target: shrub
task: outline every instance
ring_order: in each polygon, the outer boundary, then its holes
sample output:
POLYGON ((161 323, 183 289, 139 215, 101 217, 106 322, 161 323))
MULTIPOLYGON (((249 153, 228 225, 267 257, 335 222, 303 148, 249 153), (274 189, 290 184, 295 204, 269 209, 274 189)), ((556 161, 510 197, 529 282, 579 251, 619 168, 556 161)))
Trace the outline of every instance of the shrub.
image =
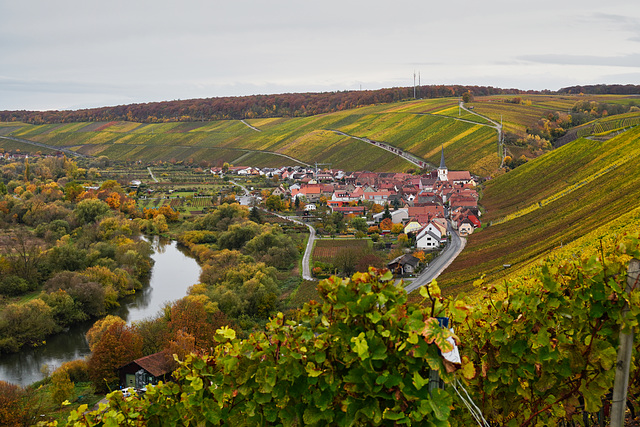
POLYGON ((88 364, 85 360, 79 359, 63 363, 57 371, 63 370, 67 372, 70 380, 75 383, 78 382, 89 382, 89 371, 88 364))
POLYGON ((10 296, 14 296, 22 294, 27 292, 32 289, 27 281, 17 276, 13 275, 9 275, 0 280, 0 294, 10 296))

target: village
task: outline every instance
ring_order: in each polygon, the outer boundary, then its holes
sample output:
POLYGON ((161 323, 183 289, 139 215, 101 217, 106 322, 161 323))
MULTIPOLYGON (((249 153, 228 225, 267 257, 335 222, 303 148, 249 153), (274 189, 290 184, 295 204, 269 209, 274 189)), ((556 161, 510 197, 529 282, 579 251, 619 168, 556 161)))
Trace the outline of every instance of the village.
MULTIPOLYGON (((467 236, 481 226, 480 218, 481 212, 478 206, 477 177, 472 176, 469 171, 450 171, 446 166, 443 149, 440 165, 436 170, 420 175, 405 173, 347 172, 340 170, 294 167, 271 168, 239 167, 235 166, 211 168, 211 173, 221 175, 277 177, 281 184, 270 191, 270 195, 289 201, 303 211, 305 219, 314 218, 314 213, 321 208, 351 218, 358 217, 365 218, 369 226, 378 226, 382 235, 390 233, 392 225, 401 225, 403 234, 414 236, 416 249, 437 249, 446 243, 448 236, 448 220, 460 236, 467 236)), ((248 205, 263 201, 266 194, 257 192, 251 197, 237 197, 241 203, 248 205)))

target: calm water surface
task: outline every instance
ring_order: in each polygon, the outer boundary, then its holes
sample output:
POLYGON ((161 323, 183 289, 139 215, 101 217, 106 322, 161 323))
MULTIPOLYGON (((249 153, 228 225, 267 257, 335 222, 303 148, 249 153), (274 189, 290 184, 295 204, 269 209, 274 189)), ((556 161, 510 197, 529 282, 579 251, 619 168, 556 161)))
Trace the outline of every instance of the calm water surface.
MULTIPOLYGON (((162 240, 156 237, 152 242, 154 251, 152 257, 155 261, 149 283, 135 294, 120 301, 121 306, 110 313, 121 317, 130 323, 139 320, 155 316, 167 302, 174 301, 185 296, 189 287, 198 282, 200 268, 196 261, 178 248, 176 241, 162 240)), ((90 321, 72 327, 67 331, 48 338, 45 346, 32 349, 25 349, 18 353, 0 356, 0 380, 22 385, 28 385, 43 378, 41 371, 42 365, 47 365, 52 371, 65 362, 82 358, 90 353, 84 336, 94 321, 90 321)))

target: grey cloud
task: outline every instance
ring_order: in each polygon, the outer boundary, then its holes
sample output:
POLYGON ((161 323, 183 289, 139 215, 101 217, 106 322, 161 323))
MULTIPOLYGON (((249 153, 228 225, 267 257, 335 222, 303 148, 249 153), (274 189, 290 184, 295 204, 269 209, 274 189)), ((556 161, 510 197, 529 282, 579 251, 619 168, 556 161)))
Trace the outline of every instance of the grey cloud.
POLYGON ((640 67, 640 52, 622 56, 603 56, 581 55, 544 54, 534 55, 528 55, 520 56, 518 59, 531 62, 562 65, 579 65, 602 66, 635 67, 640 67))

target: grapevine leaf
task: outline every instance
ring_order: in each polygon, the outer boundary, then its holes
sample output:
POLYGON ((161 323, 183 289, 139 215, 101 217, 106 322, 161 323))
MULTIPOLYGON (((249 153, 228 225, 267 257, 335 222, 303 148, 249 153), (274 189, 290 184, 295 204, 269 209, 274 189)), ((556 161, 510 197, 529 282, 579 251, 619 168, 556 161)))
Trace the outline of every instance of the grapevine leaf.
POLYGON ((453 344, 446 339, 450 337, 455 337, 451 331, 440 326, 438 320, 435 318, 428 318, 424 323, 424 327, 421 333, 428 344, 435 343, 442 353, 447 353, 453 350, 453 344))
POLYGON ((443 390, 439 389, 434 389, 431 393, 431 398, 429 401, 430 405, 433 410, 435 415, 438 420, 445 421, 449 418, 450 412, 450 406, 452 403, 452 398, 448 393, 443 390))
POLYGON ((428 384, 429 381, 428 377, 427 379, 422 378, 422 376, 416 371, 415 370, 413 377, 413 385, 417 388, 415 389, 420 390, 424 385, 428 384))
POLYGON ((316 365, 312 362, 308 362, 305 369, 307 373, 310 377, 317 377, 322 374, 322 370, 320 370, 316 369, 316 365))
POLYGON ((466 356, 462 356, 462 362, 461 370, 463 377, 470 380, 476 377, 476 370, 471 360, 466 356))
POLYGON ((369 347, 363 331, 356 337, 351 338, 351 342, 353 343, 352 349, 357 353, 359 357, 363 360, 367 359, 369 356, 369 347))

